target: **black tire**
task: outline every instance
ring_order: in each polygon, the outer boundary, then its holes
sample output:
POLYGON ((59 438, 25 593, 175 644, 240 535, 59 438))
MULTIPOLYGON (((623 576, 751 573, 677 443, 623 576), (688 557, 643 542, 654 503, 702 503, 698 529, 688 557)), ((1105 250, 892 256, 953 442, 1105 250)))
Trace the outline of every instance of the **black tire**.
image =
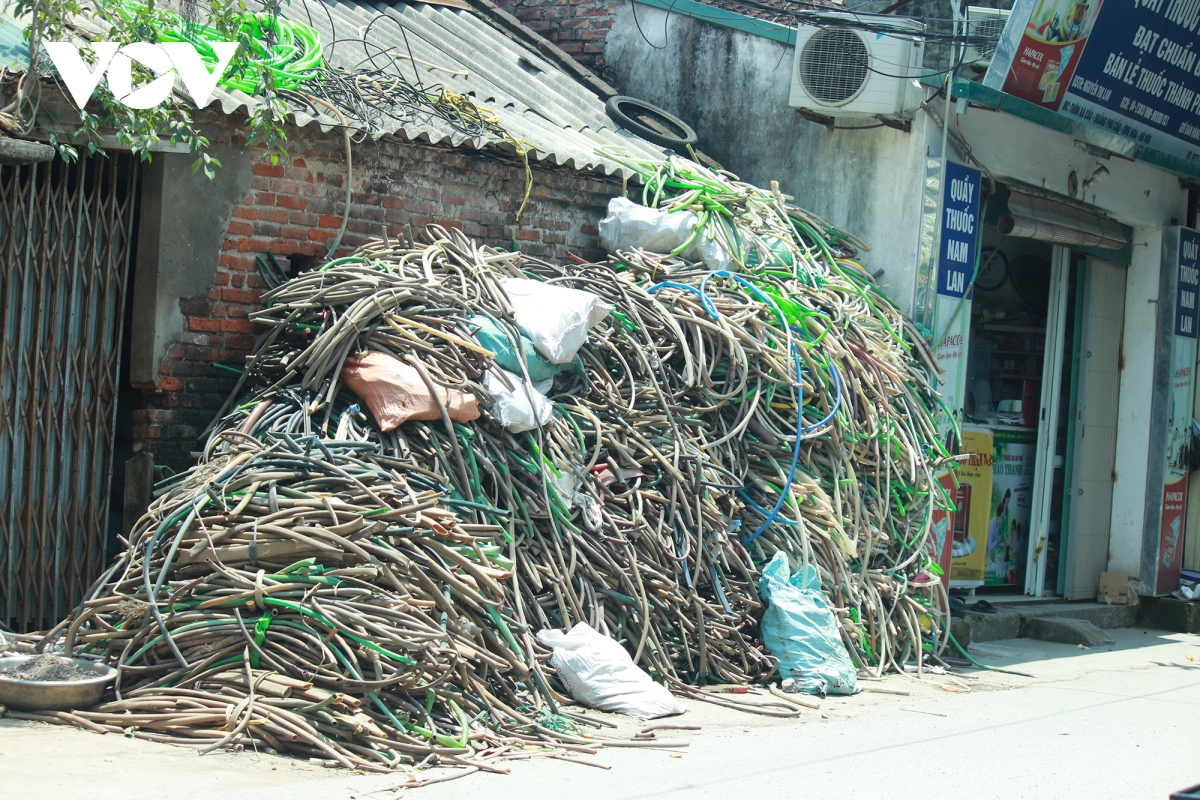
POLYGON ((621 127, 648 141, 663 147, 685 153, 687 146, 696 144, 697 138, 695 131, 682 120, 663 109, 648 103, 626 96, 613 96, 606 101, 606 114, 621 127), (666 135, 643 124, 621 108, 627 108, 637 115, 653 117, 665 128, 673 131, 677 135, 666 135))

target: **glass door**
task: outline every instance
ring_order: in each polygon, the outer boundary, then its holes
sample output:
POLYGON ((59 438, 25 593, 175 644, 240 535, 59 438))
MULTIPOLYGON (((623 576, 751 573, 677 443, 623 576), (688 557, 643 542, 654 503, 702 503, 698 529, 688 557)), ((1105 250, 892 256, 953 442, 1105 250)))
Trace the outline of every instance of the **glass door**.
POLYGON ((1036 452, 1025 588, 1025 594, 1041 597, 1047 592, 1045 587, 1052 509, 1054 504, 1055 462, 1059 454, 1058 425, 1063 398, 1061 390, 1070 286, 1070 253, 1065 247, 1055 246, 1052 253, 1050 289, 1047 317, 1036 452))

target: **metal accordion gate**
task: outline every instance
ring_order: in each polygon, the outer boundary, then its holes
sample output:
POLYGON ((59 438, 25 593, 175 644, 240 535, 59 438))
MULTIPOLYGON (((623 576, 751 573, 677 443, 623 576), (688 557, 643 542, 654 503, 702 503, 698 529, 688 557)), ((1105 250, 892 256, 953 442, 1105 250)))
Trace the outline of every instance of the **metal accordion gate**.
POLYGON ((47 629, 63 619, 104 565, 121 340, 136 208, 137 162, 127 154, 114 153, 69 164, 58 161, 0 168, 0 622, 20 630, 47 629))

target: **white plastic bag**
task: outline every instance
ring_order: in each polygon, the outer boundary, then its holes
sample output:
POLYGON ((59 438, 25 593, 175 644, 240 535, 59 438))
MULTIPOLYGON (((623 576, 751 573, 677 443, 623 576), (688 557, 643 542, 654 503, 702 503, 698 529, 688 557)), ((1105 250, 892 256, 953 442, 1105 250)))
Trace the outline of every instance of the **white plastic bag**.
POLYGON ((602 244, 610 254, 620 250, 643 249, 658 253, 668 253, 688 239, 697 221, 697 215, 689 211, 681 211, 671 214, 636 204, 623 196, 610 199, 606 216, 599 222, 599 233, 602 244))
POLYGON ((507 278, 504 287, 513 305, 516 325, 532 342, 535 349, 553 364, 564 364, 570 362, 584 343, 590 330, 612 311, 612 306, 593 293, 522 278, 507 278))
POLYGON ((654 682, 649 675, 636 666, 624 648, 614 640, 599 633, 582 621, 565 634, 559 630, 542 630, 537 635, 538 640, 553 649, 552 665, 574 700, 588 707, 648 719, 684 713, 685 709, 665 687, 654 682))
POLYGON ((553 412, 553 405, 534 384, 528 384, 523 388, 524 378, 497 367, 486 372, 484 378, 484 388, 496 399, 491 413, 501 425, 511 432, 517 433, 533 429, 549 423, 553 412))
MULTIPOLYGON (((607 215, 599 222, 599 232, 602 244, 609 253, 639 249, 666 255, 687 241, 698 221, 697 214, 687 211, 665 212, 636 204, 623 197, 610 199, 607 215)), ((726 249, 715 240, 702 233, 679 255, 688 261, 701 261, 714 270, 729 269, 732 260, 726 249)))
POLYGON ((1180 582, 1179 589, 1172 593, 1175 596, 1180 599, 1191 601, 1200 599, 1200 582, 1193 582, 1182 579, 1180 582))

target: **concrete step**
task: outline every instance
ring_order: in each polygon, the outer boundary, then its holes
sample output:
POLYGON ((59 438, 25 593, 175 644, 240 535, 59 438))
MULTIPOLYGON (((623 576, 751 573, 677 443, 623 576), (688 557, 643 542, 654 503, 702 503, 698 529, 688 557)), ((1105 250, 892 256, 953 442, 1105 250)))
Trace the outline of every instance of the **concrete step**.
POLYGON ((1139 623, 1143 626, 1184 633, 1200 633, 1200 602, 1182 600, 1172 597, 1148 597, 1142 599, 1138 609, 1139 623))
POLYGON ((965 646, 963 636, 974 642, 984 642, 1038 635, 1043 626, 1031 625, 1029 621, 1048 618, 1077 620, 1089 623, 1101 629, 1131 627, 1136 624, 1137 610, 1133 607, 1084 602, 1050 601, 1032 602, 988 600, 999 609, 993 615, 968 611, 966 617, 955 620, 952 629, 956 639, 965 646))

